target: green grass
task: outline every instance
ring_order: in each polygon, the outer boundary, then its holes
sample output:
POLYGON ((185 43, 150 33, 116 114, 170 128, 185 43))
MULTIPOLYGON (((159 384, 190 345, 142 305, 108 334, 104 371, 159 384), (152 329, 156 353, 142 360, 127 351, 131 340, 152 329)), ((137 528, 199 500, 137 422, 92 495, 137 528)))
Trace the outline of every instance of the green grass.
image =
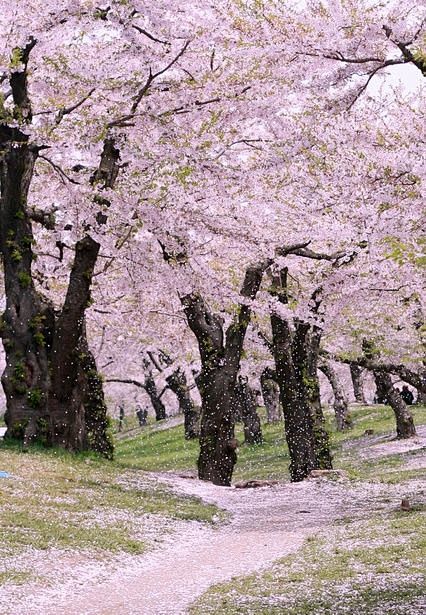
POLYGON ((197 520, 208 522, 221 518, 221 510, 196 498, 174 495, 164 487, 141 481, 140 473, 130 470, 125 471, 114 463, 103 461, 90 456, 74 456, 63 451, 32 448, 29 453, 23 454, 16 445, 1 443, 0 448, 0 468, 8 471, 12 478, 0 480, 0 559, 23 553, 27 546, 42 550, 51 548, 85 550, 95 553, 112 552, 142 553, 148 544, 140 534, 138 520, 148 514, 173 519, 197 520))
POLYGON ((426 511, 420 510, 410 513, 391 512, 366 521, 347 522, 344 526, 336 526, 332 534, 311 538, 300 551, 279 561, 271 568, 263 573, 235 579, 231 582, 214 586, 194 603, 190 611, 191 615, 237 613, 252 615, 256 614, 283 613, 287 615, 345 615, 349 613, 361 613, 365 615, 421 613, 417 610, 418 601, 423 597, 426 579, 424 572, 424 562, 426 558, 426 511))
MULTIPOLYGON (((184 440, 183 425, 159 432, 150 424, 135 437, 124 437, 118 441, 115 462, 107 462, 92 455, 72 455, 60 450, 50 450, 34 447, 25 455, 16 444, 0 443, 0 469, 8 471, 13 478, 0 480, 0 559, 22 554, 29 546, 41 550, 53 548, 86 551, 93 555, 119 552, 140 553, 149 546, 140 530, 138 521, 148 514, 175 519, 194 519, 210 523, 223 518, 222 511, 195 498, 175 496, 164 487, 146 481, 140 471, 196 471, 199 442, 184 440)), ((356 446, 347 446, 349 440, 355 442, 362 437, 366 429, 374 429, 374 435, 392 432, 394 428, 394 416, 389 408, 373 406, 353 409, 354 429, 343 433, 336 433, 332 415, 327 413, 327 423, 331 437, 335 467, 345 469, 351 479, 395 483, 423 476, 425 471, 404 469, 404 459, 410 456, 389 456, 360 462, 356 446)), ((288 479, 289 458, 282 423, 263 426, 264 444, 257 446, 241 445, 233 480, 257 478, 264 479, 288 479)), ((325 583, 340 578, 344 567, 346 578, 357 576, 348 554, 333 554, 326 568, 317 571, 318 580, 325 583)), ((404 517, 395 516, 389 523, 390 531, 404 535, 404 517)), ((288 582, 297 585, 307 575, 290 566, 288 582)), ((426 423, 426 408, 415 407, 414 411, 416 424, 426 423)), ((0 575, 0 583, 19 578, 13 572, 0 575)), ((380 551, 382 566, 388 567, 386 554, 380 551)), ((419 510, 410 514, 410 527, 415 521, 419 510)), ((244 440, 240 424, 236 434, 239 441, 244 440)), ((346 530, 352 524, 349 520, 338 529, 346 530)), ((252 612, 274 612, 272 603, 263 611, 252 612)), ((361 562, 364 556, 358 552, 357 556, 361 562)), ((226 612, 233 613, 228 603, 226 612)), ((409 559, 414 561, 410 550, 409 559)), ((312 607, 300 605, 301 609, 312 607)))
MULTIPOLYGON (((148 428, 134 438, 118 442, 116 457, 118 465, 128 468, 135 468, 152 471, 196 471, 196 463, 199 449, 197 441, 184 441, 183 425, 163 431, 154 431, 148 428)), ((352 414, 354 422, 354 428, 345 432, 336 432, 333 416, 328 412, 326 416, 327 426, 330 435, 335 467, 345 469, 352 478, 368 480, 374 478, 377 468, 367 462, 362 464, 341 447, 345 442, 360 439, 367 429, 374 429, 374 435, 379 435, 395 431, 394 415, 390 408, 381 406, 353 408, 352 414)), ((240 445, 238 452, 238 461, 235 467, 233 480, 250 479, 288 479, 289 456, 282 423, 271 425, 262 425, 264 444, 254 446, 240 445)), ((417 424, 426 423, 426 407, 412 407, 417 424)), ((236 436, 241 443, 244 439, 241 425, 237 425, 236 436)), ((389 476, 389 482, 397 479, 389 476)), ((385 478, 382 471, 379 478, 385 478)), ((413 476, 417 475, 418 471, 413 471, 413 476)))

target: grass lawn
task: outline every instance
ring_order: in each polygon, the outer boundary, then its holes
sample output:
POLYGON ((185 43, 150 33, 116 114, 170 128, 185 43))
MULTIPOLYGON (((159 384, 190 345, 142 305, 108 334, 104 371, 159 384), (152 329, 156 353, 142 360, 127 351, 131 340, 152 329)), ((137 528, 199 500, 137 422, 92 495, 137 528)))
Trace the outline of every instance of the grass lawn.
MULTIPOLYGON (((426 612, 426 505, 419 503, 407 512, 391 508, 364 520, 346 517, 335 523, 332 528, 308 539, 301 550, 277 562, 265 572, 240 578, 212 587, 193 604, 190 610, 191 615, 219 614, 276 615, 417 615, 426 612)), ((335 468, 344 468, 352 480, 361 481, 366 490, 366 512, 368 512, 369 490, 374 494, 374 482, 405 485, 424 500, 426 485, 426 472, 424 468, 406 470, 403 462, 424 454, 425 449, 360 461, 358 448, 342 445, 357 441, 365 443, 365 438, 361 439, 366 429, 374 429, 374 436, 394 430, 393 415, 390 409, 381 407, 354 408, 354 429, 345 433, 336 433, 330 424, 335 468)), ((242 447, 240 474, 251 473, 256 464, 251 464, 242 447)), ((426 423, 426 408, 416 406, 413 410, 417 426, 426 423)), ((268 440, 275 427, 266 430, 267 448, 271 448, 273 440, 268 440)), ((276 459, 271 470, 271 478, 276 470, 276 459)))
MULTIPOLYGON (((34 448, 24 455, 16 444, 0 443, 0 469, 9 473, 11 478, 0 478, 0 561, 24 553, 26 549, 46 550, 50 548, 85 551, 95 554, 124 552, 134 554, 142 553, 149 544, 141 529, 154 515, 161 519, 198 520, 211 523, 220 513, 216 507, 203 503, 200 499, 174 495, 164 487, 143 479, 140 474, 131 470, 124 470, 116 464, 85 455, 74 456, 63 451, 34 448)), ((15 582, 24 578, 20 572, 12 568, 5 571, 0 570, 0 584, 9 580, 15 582)))
MULTIPOLYGON (((196 462, 198 454, 198 441, 184 441, 183 425, 164 431, 154 431, 149 427, 140 435, 117 443, 116 460, 117 464, 127 468, 135 468, 152 471, 191 470, 196 471, 196 462)), ((394 415, 390 408, 382 406, 357 407, 352 410, 354 426, 349 432, 336 432, 332 415, 327 413, 327 427, 330 434, 334 458, 334 467, 346 470, 352 478, 368 479, 380 474, 381 478, 385 479, 387 459, 374 462, 367 462, 360 464, 359 460, 354 460, 342 446, 345 442, 360 439, 367 429, 374 429, 374 435, 385 434, 395 429, 394 415)), ((257 478, 262 479, 288 479, 289 456, 282 423, 272 425, 263 425, 264 444, 255 446, 241 445, 238 452, 238 460, 234 473, 234 480, 257 478)), ((417 424, 426 424, 426 408, 414 406, 413 413, 417 424)), ((244 439, 241 425, 237 425, 236 436, 241 443, 244 439)))

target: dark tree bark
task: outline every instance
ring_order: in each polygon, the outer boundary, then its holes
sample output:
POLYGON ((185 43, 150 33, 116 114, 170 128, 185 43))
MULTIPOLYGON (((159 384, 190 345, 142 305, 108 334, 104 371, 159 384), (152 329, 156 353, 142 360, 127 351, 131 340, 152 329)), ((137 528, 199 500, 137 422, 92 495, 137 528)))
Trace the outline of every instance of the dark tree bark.
POLYGON ((100 245, 88 236, 76 243, 74 264, 70 276, 67 294, 62 310, 57 317, 51 357, 51 381, 48 408, 50 423, 50 443, 73 451, 94 450, 108 457, 112 457, 112 446, 107 434, 107 425, 106 408, 103 398, 103 393, 93 356, 88 349, 86 335, 84 314, 90 299, 90 287, 100 245))
POLYGON ((183 413, 184 419, 184 427, 185 439, 194 439, 199 437, 199 424, 200 414, 191 397, 185 373, 182 369, 179 368, 166 378, 168 386, 178 399, 180 411, 183 413))
POLYGON ((38 150, 32 148, 24 141, 5 141, 0 143, 1 200, 0 205, 0 245, 4 271, 6 306, 1 323, 1 334, 6 356, 6 367, 2 377, 7 403, 5 418, 7 428, 7 436, 22 439, 26 444, 37 437, 46 438, 47 400, 50 383, 48 365, 54 328, 54 316, 52 307, 34 288, 31 271, 33 236, 31 222, 26 212, 27 198, 38 150))
POLYGON ((360 366, 355 363, 351 363, 349 364, 355 400, 359 403, 366 404, 366 400, 364 391, 363 380, 363 374, 364 370, 360 366))
MULTIPOLYGON (((196 380, 202 400, 202 410, 200 432, 200 453, 198 461, 198 473, 200 479, 210 481, 218 485, 230 485, 234 466, 236 462, 236 442, 234 436, 234 425, 233 404, 236 380, 239 369, 245 335, 250 319, 251 311, 248 305, 242 303, 225 333, 222 319, 210 311, 200 295, 193 293, 182 298, 182 302, 189 326, 197 338, 202 365, 201 371, 196 380)), ((266 262, 247 268, 241 292, 242 297, 251 299, 255 297, 260 286, 264 270, 270 263, 266 262)))
POLYGON ((375 380, 378 391, 380 390, 386 397, 387 402, 391 407, 395 414, 397 435, 398 438, 405 439, 415 436, 416 432, 412 415, 410 411, 397 390, 393 385, 390 375, 386 372, 377 370, 373 372, 374 374, 375 380))
MULTIPOLYGON (((312 331, 312 327, 307 323, 297 322, 295 332, 292 331, 288 322, 272 311, 271 322, 273 341, 273 353, 276 369, 276 374, 283 409, 286 438, 290 455, 290 476, 292 481, 300 481, 307 477, 314 468, 331 468, 331 457, 329 451, 328 437, 325 431, 319 397, 319 384, 316 372, 319 349, 319 336, 317 331, 312 331)), ((287 269, 282 269, 279 275, 273 277, 273 293, 278 299, 280 303, 287 304, 287 269)))
POLYGON ((245 443, 250 444, 261 444, 263 440, 260 419, 257 413, 256 399, 256 395, 247 382, 240 381, 236 384, 235 391, 235 396, 238 401, 238 406, 241 412, 241 417, 244 427, 244 433, 245 443))
POLYGON ((322 409, 320 393, 320 386, 318 374, 318 365, 320 346, 322 331, 318 326, 295 320, 295 334, 293 340, 293 356, 295 361, 296 371, 305 388, 305 393, 309 403, 314 422, 314 432, 315 452, 319 469, 332 469, 332 459, 330 448, 329 436, 325 426, 325 419, 322 409))
MULTIPOLYGON (((84 316, 89 298, 93 269, 99 247, 88 235, 77 243, 74 263, 63 308, 58 316, 43 296, 35 290, 31 271, 33 236, 30 211, 27 206, 27 199, 38 154, 42 148, 29 143, 28 138, 20 129, 3 124, 0 127, 0 180, 1 184, 0 219, 0 249, 5 273, 6 309, 2 319, 1 334, 6 354, 7 365, 2 377, 7 403, 6 420, 7 436, 21 439, 25 446, 36 439, 74 450, 93 449, 111 458, 112 446, 107 434, 106 408, 103 402, 101 380, 94 377, 94 360, 87 349, 84 325, 84 316)), ((10 80, 14 105, 13 117, 23 126, 31 122, 32 115, 27 86, 27 65, 30 52, 37 42, 31 38, 26 47, 19 50, 23 70, 12 72, 10 80)), ((43 216, 37 216, 37 222, 43 222, 43 216)))
POLYGON ((426 373, 422 368, 417 372, 409 368, 402 364, 386 363, 377 354, 369 355, 368 353, 355 359, 350 360, 331 353, 325 352, 325 355, 337 361, 348 364, 355 364, 362 368, 372 371, 380 371, 399 376, 402 380, 417 389, 422 395, 426 394, 426 373))
POLYGON ((267 367, 262 373, 260 380, 262 394, 266 410, 267 418, 267 423, 275 423, 280 421, 281 417, 280 400, 279 387, 273 377, 273 372, 267 367))
POLYGON ((352 428, 352 421, 349 413, 348 400, 342 384, 331 362, 321 358, 319 364, 319 368, 326 377, 331 385, 334 397, 333 405, 335 414, 337 430, 342 431, 352 428))
MULTIPOLYGON (((280 390, 280 394, 284 417, 285 431, 290 457, 290 476, 292 481, 300 481, 307 477, 312 470, 317 468, 313 427, 313 418, 305 396, 305 389, 296 371, 292 354, 292 333, 288 322, 273 311, 271 317, 271 322, 273 342, 273 353, 276 369, 277 380, 280 390)), ((287 269, 283 269, 273 281, 275 294, 280 302, 284 304, 288 303, 287 292, 287 269)))
POLYGON ((167 418, 166 409, 164 404, 158 391, 154 377, 148 361, 144 361, 144 368, 145 380, 144 387, 149 397, 155 413, 156 420, 158 421, 163 420, 167 418))

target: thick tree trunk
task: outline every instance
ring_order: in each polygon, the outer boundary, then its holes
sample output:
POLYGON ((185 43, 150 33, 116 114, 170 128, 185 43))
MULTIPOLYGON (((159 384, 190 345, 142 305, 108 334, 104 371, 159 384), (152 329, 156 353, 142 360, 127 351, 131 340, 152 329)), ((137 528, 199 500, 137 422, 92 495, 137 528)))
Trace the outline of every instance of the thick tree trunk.
MULTIPOLYGON (((210 481, 218 485, 230 485, 234 466, 237 459, 236 449, 237 445, 234 435, 234 417, 233 408, 236 380, 239 369, 244 340, 251 313, 249 306, 243 302, 239 307, 225 334, 223 330, 223 320, 209 311, 200 295, 194 293, 181 298, 189 326, 197 338, 202 366, 197 382, 202 400, 202 408, 200 432, 200 453, 198 463, 199 479, 210 481)), ((254 299, 260 286, 264 270, 269 265, 269 261, 248 267, 240 293, 243 298, 254 299)))
POLYGON ((237 460, 236 449, 236 443, 234 435, 234 422, 232 404, 237 373, 222 367, 206 365, 197 379, 202 401, 202 416, 200 432, 200 452, 198 462, 198 473, 200 479, 210 481, 217 485, 230 486, 234 466, 237 460))
POLYGON ((199 421, 200 415, 199 411, 191 398, 185 372, 179 368, 166 378, 168 386, 178 399, 180 411, 184 414, 184 427, 185 439, 188 440, 198 438, 199 434, 199 421))
MULTIPOLYGON (((286 438, 290 455, 290 476, 292 481, 300 481, 307 477, 313 469, 332 468, 328 436, 324 426, 324 420, 320 403, 317 367, 320 333, 313 330, 309 324, 299 321, 295 322, 295 332, 293 333, 288 322, 273 311, 271 315, 271 323, 273 339, 273 353, 276 369, 276 374, 283 409, 286 438)), ((287 269, 283 269, 273 280, 273 293, 281 303, 287 304, 287 269)))
POLYGON ((52 348, 51 373, 51 382, 49 398, 50 438, 51 444, 60 446, 72 451, 96 450, 109 458, 112 454, 111 442, 107 434, 107 418, 102 389, 94 360, 87 346, 84 316, 90 297, 90 286, 100 245, 88 236, 76 243, 75 258, 70 278, 66 299, 57 320, 52 348))
POLYGON ((360 366, 355 363, 350 363, 350 372, 352 381, 355 400, 359 403, 366 404, 366 400, 364 390, 363 380, 363 376, 364 370, 360 366))
POLYGON ((79 355, 79 379, 82 384, 85 425, 87 448, 96 452, 108 459, 113 459, 114 448, 111 434, 109 430, 109 419, 107 413, 107 407, 105 401, 102 376, 98 373, 95 359, 88 347, 86 333, 84 327, 82 336, 80 340, 79 355))
MULTIPOLYGON (((27 205, 27 199, 36 161, 40 148, 28 142, 28 137, 18 128, 0 124, 0 249, 3 261, 6 298, 6 309, 0 329, 6 355, 7 364, 2 380, 7 400, 6 424, 7 436, 22 439, 25 446, 36 439, 73 450, 92 448, 110 456, 112 449, 106 435, 106 408, 94 410, 93 396, 99 399, 102 389, 99 379, 97 387, 93 377, 93 356, 90 360, 90 369, 86 370, 79 356, 82 348, 87 349, 84 328, 84 315, 90 295, 90 285, 99 245, 87 236, 77 243, 75 259, 63 308, 57 319, 51 306, 35 289, 31 271, 33 236, 31 218, 27 205), (88 403, 92 410, 85 408, 88 403)), ((23 125, 31 123, 32 114, 27 84, 27 65, 30 53, 37 41, 31 37, 24 48, 19 49, 20 69, 12 72, 9 80, 14 104, 13 117, 23 125)), ((44 215, 37 215, 37 221, 44 223, 44 215)))
POLYGON ((256 396, 254 392, 250 387, 247 382, 243 382, 239 381, 235 388, 235 395, 239 402, 239 406, 241 409, 241 417, 244 427, 244 433, 245 443, 250 444, 261 444, 263 440, 260 419, 257 413, 256 396))
POLYGON ((342 384, 334 368, 330 362, 323 359, 321 359, 319 363, 319 368, 327 378, 332 388, 334 399, 333 406, 334 408, 337 430, 342 431, 352 428, 352 421, 349 413, 348 404, 348 400, 342 384))
POLYGON ((281 417, 279 388, 278 385, 272 377, 272 371, 267 367, 262 373, 260 380, 262 394, 266 410, 267 418, 267 423, 275 423, 280 421, 281 417))
POLYGON ((375 371, 374 373, 377 389, 383 391, 387 397, 387 402, 391 407, 395 414, 396 422, 397 438, 406 439, 416 435, 416 432, 412 415, 409 409, 398 392, 393 385, 390 375, 385 372, 375 371))
POLYGON ((291 350, 291 333, 288 323, 273 312, 271 316, 271 322, 273 338, 273 351, 276 368, 277 380, 280 390, 281 403, 283 408, 286 440, 288 445, 290 457, 290 476, 292 481, 300 481, 307 477, 313 469, 318 469, 313 428, 314 426, 313 418, 307 401, 305 397, 305 390, 302 382, 296 376, 291 350))
POLYGON ((50 381, 48 366, 54 323, 53 309, 35 290, 31 273, 33 235, 31 224, 26 211, 27 198, 37 152, 24 141, 18 142, 5 141, 0 143, 2 154, 0 158, 1 186, 0 217, 0 245, 4 271, 6 309, 1 320, 0 331, 6 355, 6 367, 2 376, 2 380, 7 402, 5 420, 7 427, 6 437, 21 438, 26 445, 36 438, 45 440, 47 428, 47 400, 50 381))

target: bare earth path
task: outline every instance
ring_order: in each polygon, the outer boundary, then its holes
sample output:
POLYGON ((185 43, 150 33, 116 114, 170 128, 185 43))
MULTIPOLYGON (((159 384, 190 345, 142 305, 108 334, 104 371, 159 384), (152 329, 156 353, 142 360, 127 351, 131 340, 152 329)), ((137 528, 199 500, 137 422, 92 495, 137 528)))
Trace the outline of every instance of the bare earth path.
POLYGON ((22 595, 11 606, 11 610, 0 611, 8 615, 60 615, 118 615, 137 614, 144 615, 183 614, 194 599, 213 584, 266 567, 275 560, 297 550, 308 535, 342 517, 366 517, 379 510, 399 507, 400 497, 407 494, 402 487, 375 484, 354 486, 344 480, 313 479, 297 484, 282 483, 269 487, 250 489, 223 488, 170 474, 151 474, 150 479, 168 484, 176 491, 198 496, 231 512, 230 521, 217 527, 207 527, 197 523, 182 524, 182 530, 155 550, 145 555, 130 558, 123 566, 104 575, 86 575, 83 566, 81 582, 77 584, 74 579, 67 584, 40 589, 31 595, 22 595))

